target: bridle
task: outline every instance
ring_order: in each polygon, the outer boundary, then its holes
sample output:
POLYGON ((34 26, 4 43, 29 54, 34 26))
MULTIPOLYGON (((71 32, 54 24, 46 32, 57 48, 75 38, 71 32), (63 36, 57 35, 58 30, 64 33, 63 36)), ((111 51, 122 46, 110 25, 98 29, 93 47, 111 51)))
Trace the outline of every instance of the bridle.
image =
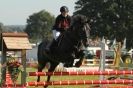
POLYGON ((89 39, 90 28, 87 22, 85 22, 84 24, 83 31, 84 29, 84 33, 82 32, 79 34, 81 39, 81 41, 84 45, 88 45, 83 43, 85 42, 83 41, 89 42, 89 41, 88 37, 89 39), (84 36, 84 34, 85 34, 85 35, 84 36))

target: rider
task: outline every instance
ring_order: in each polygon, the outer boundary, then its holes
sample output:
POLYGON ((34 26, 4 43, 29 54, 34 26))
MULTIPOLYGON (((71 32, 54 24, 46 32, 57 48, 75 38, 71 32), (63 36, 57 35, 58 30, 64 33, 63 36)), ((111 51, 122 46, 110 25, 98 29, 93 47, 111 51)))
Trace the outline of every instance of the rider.
POLYGON ((60 9, 61 14, 56 17, 55 23, 53 27, 53 34, 55 41, 57 39, 60 34, 61 33, 62 33, 68 29, 70 25, 71 19, 72 18, 68 15, 69 9, 68 11, 68 7, 64 6, 63 5, 60 9))
POLYGON ((60 34, 62 34, 64 31, 68 31, 66 30, 70 27, 71 19, 71 18, 68 14, 69 10, 67 6, 62 6, 60 9, 61 14, 56 17, 55 23, 52 30, 53 31, 53 35, 54 39, 52 43, 47 47, 47 51, 50 51, 51 49, 51 47, 53 47, 56 41, 60 34))

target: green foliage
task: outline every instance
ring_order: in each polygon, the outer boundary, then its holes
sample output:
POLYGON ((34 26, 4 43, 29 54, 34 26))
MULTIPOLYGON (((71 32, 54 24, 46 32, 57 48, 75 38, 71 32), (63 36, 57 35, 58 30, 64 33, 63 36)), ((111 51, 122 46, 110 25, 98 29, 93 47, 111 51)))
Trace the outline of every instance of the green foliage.
POLYGON ((28 33, 28 34, 31 39, 36 39, 34 40, 39 39, 43 39, 51 37, 50 36, 50 32, 53 25, 54 19, 55 19, 54 16, 53 16, 48 12, 44 10, 41 11, 37 13, 35 13, 29 16, 28 20, 27 18, 27 23, 26 27, 25 32, 28 33))
MULTIPOLYGON (((118 40, 116 41, 122 41, 125 37, 129 39, 128 43, 131 43, 133 48, 133 34, 132 36, 133 31, 130 30, 133 30, 133 1, 131 0, 79 0, 74 4, 76 4, 75 8, 76 10, 74 14, 82 14, 87 16, 90 20, 91 30, 92 28, 91 34, 95 36, 97 35, 101 37, 105 36, 110 39, 115 38, 118 40)), ((130 45, 129 47, 131 47, 130 45)))

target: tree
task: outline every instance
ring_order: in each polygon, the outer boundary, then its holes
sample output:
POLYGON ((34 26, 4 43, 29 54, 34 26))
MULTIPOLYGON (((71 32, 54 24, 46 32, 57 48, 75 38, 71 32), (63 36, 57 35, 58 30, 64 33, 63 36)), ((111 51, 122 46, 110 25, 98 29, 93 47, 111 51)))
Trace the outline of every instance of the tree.
MULTIPOLYGON (((92 31, 91 30, 91 35, 96 35, 101 36, 99 37, 105 36, 110 39, 115 38, 118 40, 116 41, 122 41, 125 37, 128 38, 130 39, 128 40, 133 40, 132 34, 128 32, 131 32, 129 31, 133 30, 133 1, 131 0, 79 0, 74 4, 76 4, 75 8, 76 12, 75 10, 74 14, 81 14, 85 15, 90 19, 90 23, 92 31)), ((133 44, 132 45, 133 47, 133 44)))
POLYGON ((4 27, 3 23, 0 23, 0 33, 2 33, 4 27))
POLYGON ((29 36, 30 38, 35 39, 41 39, 41 40, 49 37, 51 28, 52 28, 54 20, 55 19, 54 16, 53 16, 48 12, 44 10, 41 11, 37 13, 35 13, 29 16, 28 20, 27 18, 27 23, 25 31, 29 36))
POLYGON ((2 35, 3 27, 4 27, 3 23, 0 22, 0 52, 2 49, 2 35))

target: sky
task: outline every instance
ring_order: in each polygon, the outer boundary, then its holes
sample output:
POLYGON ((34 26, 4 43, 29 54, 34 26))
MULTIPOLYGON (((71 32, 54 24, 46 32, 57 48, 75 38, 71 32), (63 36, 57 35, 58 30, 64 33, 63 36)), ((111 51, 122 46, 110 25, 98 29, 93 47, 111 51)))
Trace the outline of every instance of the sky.
POLYGON ((60 7, 65 5, 66 6, 69 8, 69 14, 72 15, 74 11, 75 2, 78 0, 0 0, 0 22, 4 24, 5 25, 25 25, 26 23, 27 18, 34 13, 36 13, 42 10, 45 10, 49 12, 56 17, 59 13, 60 15, 60 7))

